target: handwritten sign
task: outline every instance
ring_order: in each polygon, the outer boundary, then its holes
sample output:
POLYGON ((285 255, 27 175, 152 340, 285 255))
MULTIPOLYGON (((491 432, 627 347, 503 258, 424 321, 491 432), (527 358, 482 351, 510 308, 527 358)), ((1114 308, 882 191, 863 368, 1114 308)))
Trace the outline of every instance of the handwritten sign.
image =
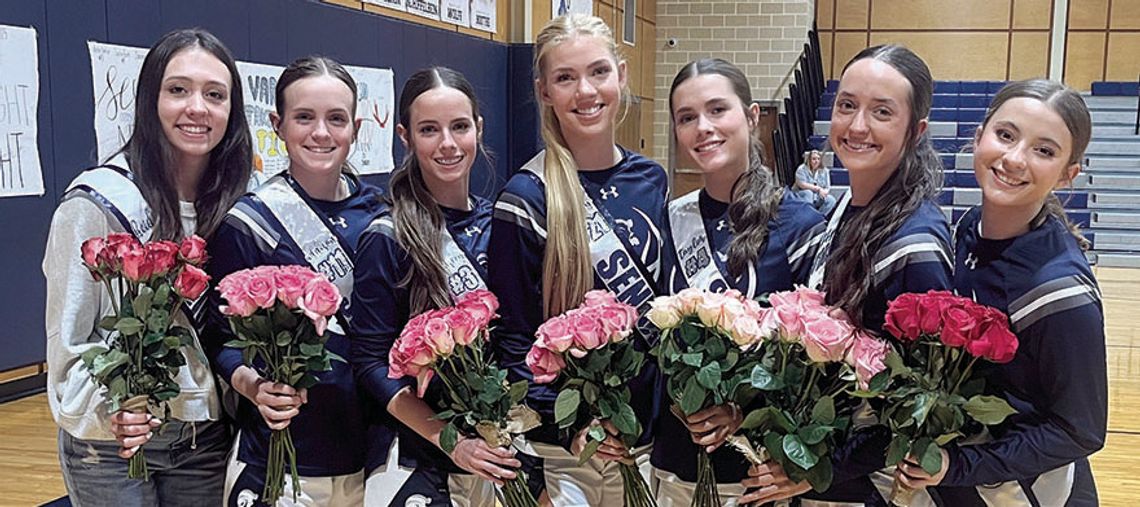
POLYGON ((44 194, 42 172, 38 151, 38 122, 37 118, 39 87, 38 72, 38 52, 35 29, 0 25, 0 73, 0 197, 6 197, 44 194))
MULTIPOLYGON (((95 106, 95 125, 99 160, 105 160, 126 142, 133 126, 134 97, 137 79, 147 49, 94 42, 88 42, 92 66, 95 106)), ((357 118, 362 119, 361 128, 348 160, 360 174, 389 173, 394 167, 392 155, 394 100, 393 72, 387 69, 345 66, 356 82, 358 89, 357 118)), ((275 91, 277 79, 285 67, 238 61, 237 66, 243 82, 245 112, 253 145, 254 169, 250 184, 258 184, 288 167, 288 154, 284 144, 276 135, 269 120, 269 113, 275 110, 275 91)))

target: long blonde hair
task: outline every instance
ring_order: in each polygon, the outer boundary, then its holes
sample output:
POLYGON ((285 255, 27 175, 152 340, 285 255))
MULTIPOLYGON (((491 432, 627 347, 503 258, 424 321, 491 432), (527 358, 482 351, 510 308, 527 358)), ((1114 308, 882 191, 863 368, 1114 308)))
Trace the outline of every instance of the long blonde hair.
MULTIPOLYGON (((590 261, 588 239, 585 228, 584 194, 578 179, 578 167, 567 145, 558 119, 552 107, 539 101, 541 124, 541 133, 546 149, 544 170, 547 226, 547 234, 542 275, 544 316, 548 318, 580 305, 585 293, 593 288, 593 268, 590 261)), ((545 84, 544 59, 551 49, 577 36, 593 36, 603 42, 614 58, 615 66, 621 62, 610 28, 598 17, 574 14, 554 18, 544 26, 536 38, 533 67, 536 97, 542 97, 542 88, 545 84)), ((623 88, 622 97, 628 92, 623 88)))

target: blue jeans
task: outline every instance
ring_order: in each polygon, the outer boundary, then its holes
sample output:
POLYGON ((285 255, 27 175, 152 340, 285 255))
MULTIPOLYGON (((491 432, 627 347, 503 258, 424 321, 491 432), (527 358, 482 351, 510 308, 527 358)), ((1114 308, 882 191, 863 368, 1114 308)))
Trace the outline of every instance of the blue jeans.
POLYGON ((150 481, 127 478, 127 461, 117 455, 118 441, 90 441, 77 439, 61 429, 59 433, 59 456, 64 479, 72 504, 76 507, 120 507, 181 506, 195 507, 216 506, 222 503, 227 457, 230 445, 229 431, 225 423, 212 421, 193 423, 172 420, 144 446, 150 481))
POLYGON ((835 197, 830 194, 825 197, 820 197, 819 194, 813 191, 804 189, 796 191, 796 196, 801 199, 812 204, 822 215, 827 216, 837 203, 835 197))

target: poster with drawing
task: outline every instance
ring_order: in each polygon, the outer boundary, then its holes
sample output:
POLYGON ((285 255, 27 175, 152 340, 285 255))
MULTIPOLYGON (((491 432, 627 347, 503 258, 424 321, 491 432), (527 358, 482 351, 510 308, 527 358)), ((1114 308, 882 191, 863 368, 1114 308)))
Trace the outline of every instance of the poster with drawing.
POLYGON ((38 149, 38 121, 37 116, 39 92, 37 34, 34 28, 0 25, 0 73, 0 197, 8 197, 32 195, 39 196, 44 194, 43 178, 38 149))
MULTIPOLYGON (((133 115, 135 87, 146 49, 93 42, 88 43, 92 66, 95 104, 95 127, 99 161, 105 160, 129 139, 134 120, 133 115)), ((386 173, 393 169, 392 148, 394 126, 390 121, 394 107, 393 71, 386 69, 345 66, 357 83, 358 91, 357 117, 363 121, 348 161, 362 174, 386 173)), ((275 110, 275 90, 277 79, 285 67, 238 61, 237 66, 243 80, 245 111, 253 145, 254 159, 253 183, 259 183, 288 166, 287 152, 283 143, 276 135, 269 120, 269 113, 275 110)))
POLYGON ((470 23, 469 19, 470 15, 470 0, 444 0, 441 9, 441 13, 442 21, 453 23, 460 26, 469 27, 470 23))
POLYGON ((364 0, 365 3, 386 7, 402 11, 406 10, 404 3, 404 0, 364 0))
POLYGON ((496 0, 470 0, 471 27, 477 29, 494 33, 496 32, 497 16, 497 11, 496 0))
POLYGON ((441 20, 440 9, 440 0, 404 0, 407 12, 413 13, 426 18, 437 20, 441 20))
POLYGON ((555 17, 571 13, 576 13, 580 14, 593 15, 593 0, 551 0, 552 10, 551 10, 553 17, 555 17))

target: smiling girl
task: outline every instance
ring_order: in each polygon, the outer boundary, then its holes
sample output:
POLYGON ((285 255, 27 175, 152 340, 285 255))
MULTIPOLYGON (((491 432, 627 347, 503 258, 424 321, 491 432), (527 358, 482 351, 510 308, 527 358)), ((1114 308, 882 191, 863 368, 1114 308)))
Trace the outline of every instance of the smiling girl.
MULTIPOLYGON (((212 246, 213 257, 208 270, 215 283, 234 271, 265 265, 303 265, 329 277, 346 300, 352 293, 352 258, 357 242, 380 200, 374 188, 359 182, 346 162, 360 122, 354 118, 357 98, 355 81, 339 63, 323 57, 306 57, 289 64, 276 83, 276 110, 269 119, 289 152, 289 167, 243 198, 229 211, 212 246)), ((300 392, 286 385, 269 382, 242 362, 242 351, 222 346, 231 336, 227 322, 218 309, 221 302, 218 291, 211 291, 209 348, 214 369, 242 396, 237 411, 238 443, 227 473, 226 503, 231 506, 248 505, 263 489, 270 430, 290 428, 295 444, 302 491, 297 492, 298 502, 305 505, 355 505, 363 501, 365 427, 350 365, 333 360, 331 370, 319 374, 320 383, 300 392)), ((350 347, 339 318, 329 322, 327 349, 347 358, 350 347)), ((292 499, 292 481, 287 481, 279 506, 292 499)))
POLYGON ((898 467, 901 482, 914 487, 937 485, 942 505, 1035 505, 1096 506, 1099 501, 1087 457, 1104 446, 1107 420, 1107 379, 1103 308, 1097 283, 1083 253, 1089 243, 1068 220, 1053 190, 1069 185, 1079 172, 1092 129, 1089 112, 1078 93, 1054 81, 1031 80, 1009 83, 995 96, 975 137, 974 171, 983 195, 981 207, 970 210, 957 225, 955 290, 1009 314, 1011 327, 1020 341, 1013 362, 990 367, 987 388, 1006 399, 1018 411, 992 432, 992 442, 943 448, 942 470, 933 478, 909 462, 898 467))
MULTIPOLYGON (((114 311, 109 295, 83 267, 79 246, 88 238, 124 231, 142 240, 175 240, 195 233, 209 240, 228 209, 246 189, 251 167, 251 145, 242 102, 241 80, 230 52, 210 33, 200 30, 178 30, 164 35, 146 54, 139 76, 134 126, 128 142, 107 164, 86 171, 72 182, 54 215, 43 262, 47 286, 46 320, 49 404, 59 428, 59 459, 69 496, 74 505, 216 505, 220 499, 229 439, 214 378, 197 345, 183 348, 186 364, 176 374, 181 393, 169 403, 171 417, 159 433, 159 420, 148 414, 110 413, 108 402, 79 357, 94 346, 105 346, 105 333, 97 327, 100 320, 114 311), (127 461, 145 442, 150 481, 127 479, 127 461)), ((197 316, 204 298, 177 315, 177 323, 197 334, 202 328, 197 316)))
POLYGON ((400 93, 400 118, 396 129, 407 150, 403 163, 392 177, 388 206, 381 209, 362 236, 356 258, 355 287, 351 308, 353 347, 352 361, 364 391, 397 420, 399 456, 388 456, 385 463, 370 463, 371 474, 367 482, 366 505, 414 505, 415 499, 431 503, 494 507, 496 485, 514 477, 513 470, 521 466, 508 448, 490 448, 481 438, 462 436, 449 456, 440 449, 440 435, 444 426, 430 404, 440 401, 442 380, 434 379, 423 399, 417 397, 412 378, 388 379, 390 350, 409 318, 426 311, 452 305, 455 297, 486 286, 485 264, 492 209, 490 202, 469 193, 470 172, 477 157, 484 152, 481 140, 483 122, 472 85, 460 74, 442 66, 413 73, 400 93))
MULTIPOLYGON (((489 252, 489 286, 501 301, 502 320, 492 340, 496 355, 513 380, 533 378, 524 361, 538 327, 547 319, 579 306, 587 290, 610 289, 621 301, 644 309, 657 291, 668 180, 659 164, 615 145, 615 132, 627 83, 627 63, 618 56, 612 34, 600 18, 570 14, 550 21, 536 38, 534 66, 536 100, 540 103, 544 149, 509 180, 496 203, 489 252)), ((554 505, 611 505, 622 501, 622 482, 616 460, 631 459, 631 452, 612 436, 604 441, 593 458, 579 466, 577 455, 584 445, 585 435, 561 435, 553 421, 553 407, 557 392, 546 384, 531 384, 527 404, 542 414, 544 425, 528 434, 529 450, 545 459, 546 488, 554 505)), ((631 386, 632 404, 644 431, 634 454, 644 456, 658 403, 657 370, 651 360, 631 386)), ((648 351, 647 333, 635 337, 636 347, 648 351)))
MULTIPOLYGON (((670 103, 676 146, 690 157, 701 172, 704 187, 669 203, 669 218, 672 242, 664 261, 669 290, 675 293, 689 286, 719 292, 734 288, 751 298, 807 283, 815 249, 824 227, 824 218, 808 203, 783 190, 761 160, 762 149, 752 133, 758 122, 759 107, 752 103, 749 83, 743 73, 729 62, 718 59, 702 59, 687 64, 678 73, 671 88, 670 103)), ((743 410, 731 404, 707 408, 682 420, 666 407, 662 407, 654 440, 670 444, 654 446, 652 455, 659 507, 690 505, 695 488, 698 445, 710 451, 721 498, 731 506, 744 491, 741 483, 749 466, 739 451, 719 447, 743 422, 743 410)))

